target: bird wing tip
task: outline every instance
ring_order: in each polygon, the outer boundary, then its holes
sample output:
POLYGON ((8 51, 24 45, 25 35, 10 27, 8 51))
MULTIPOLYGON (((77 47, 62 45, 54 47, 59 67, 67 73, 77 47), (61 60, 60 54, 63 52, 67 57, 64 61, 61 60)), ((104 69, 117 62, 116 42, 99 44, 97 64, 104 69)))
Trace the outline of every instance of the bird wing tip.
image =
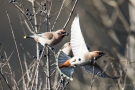
POLYGON ((121 77, 110 77, 113 79, 119 79, 121 77))

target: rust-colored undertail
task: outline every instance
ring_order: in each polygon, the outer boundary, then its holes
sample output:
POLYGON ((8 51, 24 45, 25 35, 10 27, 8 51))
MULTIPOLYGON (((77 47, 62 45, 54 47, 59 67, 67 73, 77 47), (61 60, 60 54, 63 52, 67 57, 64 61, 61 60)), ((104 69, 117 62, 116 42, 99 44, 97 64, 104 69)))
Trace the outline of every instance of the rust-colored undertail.
POLYGON ((59 64, 59 68, 66 67, 71 67, 70 60, 67 60, 67 61, 60 65, 59 64))

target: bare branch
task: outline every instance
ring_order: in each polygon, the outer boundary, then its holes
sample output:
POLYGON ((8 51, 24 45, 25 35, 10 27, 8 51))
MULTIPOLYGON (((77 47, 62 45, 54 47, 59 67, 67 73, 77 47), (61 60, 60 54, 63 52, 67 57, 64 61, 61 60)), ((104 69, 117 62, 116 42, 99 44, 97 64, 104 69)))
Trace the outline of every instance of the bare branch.
POLYGON ((56 24, 60 14, 62 9, 65 2, 65 0, 63 0, 63 1, 58 14, 52 27, 50 31, 52 31, 54 28, 55 24, 56 24))
POLYGON ((14 34, 11 23, 8 12, 6 10, 6 12, 9 22, 12 34, 15 45, 17 52, 18 57, 21 69, 22 74, 23 74, 23 70, 21 61, 19 52, 18 48, 14 34))
POLYGON ((78 1, 79 0, 76 0, 71 11, 67 20, 65 24, 62 29, 65 29, 67 25, 69 22, 74 10, 76 5, 78 1))

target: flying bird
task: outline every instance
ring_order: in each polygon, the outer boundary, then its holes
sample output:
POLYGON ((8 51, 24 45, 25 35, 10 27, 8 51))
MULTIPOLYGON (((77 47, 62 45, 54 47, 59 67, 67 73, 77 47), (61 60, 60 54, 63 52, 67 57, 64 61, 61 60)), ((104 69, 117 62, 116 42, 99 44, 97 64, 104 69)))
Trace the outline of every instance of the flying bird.
POLYGON ((37 42, 38 42, 43 46, 48 45, 52 46, 57 44, 66 36, 68 36, 68 33, 64 30, 59 30, 52 32, 48 32, 37 34, 26 36, 23 37, 26 38, 31 38, 35 40, 37 42))
POLYGON ((73 77, 72 76, 74 72, 74 68, 77 66, 80 66, 81 68, 89 73, 93 73, 93 74, 98 76, 100 77, 116 79, 119 77, 112 77, 106 74, 102 69, 95 61, 96 60, 103 56, 104 55, 106 54, 102 51, 92 51, 90 52, 87 47, 83 37, 81 31, 79 23, 79 19, 78 15, 74 20, 71 27, 71 38, 70 43, 73 53, 74 56, 72 57, 70 57, 63 52, 65 51, 60 50, 57 55, 57 59, 56 61, 58 70, 60 73, 62 75, 68 79, 73 80, 73 77))

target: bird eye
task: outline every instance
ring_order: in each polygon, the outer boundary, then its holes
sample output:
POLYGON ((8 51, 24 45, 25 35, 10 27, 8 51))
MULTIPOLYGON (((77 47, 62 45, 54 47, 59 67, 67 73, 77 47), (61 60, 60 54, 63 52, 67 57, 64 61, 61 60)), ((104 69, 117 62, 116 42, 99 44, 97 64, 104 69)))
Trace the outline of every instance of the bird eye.
POLYGON ((80 61, 81 61, 81 58, 77 59, 80 61))

